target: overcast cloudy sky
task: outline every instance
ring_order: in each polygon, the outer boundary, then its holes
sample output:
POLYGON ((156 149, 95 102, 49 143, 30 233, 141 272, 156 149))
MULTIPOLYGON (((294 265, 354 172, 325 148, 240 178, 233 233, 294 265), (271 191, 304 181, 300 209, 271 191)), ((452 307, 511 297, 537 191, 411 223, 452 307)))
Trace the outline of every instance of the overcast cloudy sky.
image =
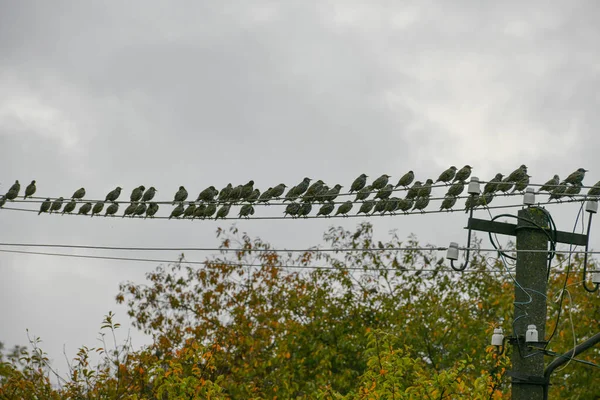
MULTIPOLYGON (((169 200, 181 184, 194 196, 207 185, 242 184, 253 178, 260 189, 282 182, 294 184, 306 176, 347 185, 363 171, 373 177, 387 172, 395 179, 412 168, 420 179, 435 177, 450 165, 473 165, 477 176, 486 180, 498 172, 508 173, 525 162, 534 181, 541 184, 555 173, 563 177, 581 166, 591 169, 584 183, 593 184, 600 178, 599 146, 600 106, 599 2, 593 1, 411 1, 203 1, 155 2, 0 1, 0 191, 5 191, 18 178, 24 185, 36 178, 39 196, 67 196, 84 185, 90 198, 99 198, 119 184, 127 195, 136 185, 156 186, 161 200, 169 200)), ((112 309, 127 328, 125 310, 114 303, 119 281, 141 280, 154 264, 70 259, 0 253, 0 340, 9 345, 26 343, 25 328, 42 337, 51 357, 60 360, 63 343, 71 356, 82 343, 93 347, 102 316, 112 309)), ((62 217, 0 210, 0 241, 141 246, 214 246, 216 228, 230 223, 62 217)), ((465 213, 373 218, 378 236, 396 228, 402 237, 414 232, 422 242, 445 246, 451 239, 464 244, 465 213)), ((280 247, 317 245, 326 227, 337 223, 352 229, 361 219, 240 221, 238 227, 280 247)), ((561 230, 572 230, 576 206, 550 206, 561 230)), ((124 254, 120 255, 175 259, 177 254, 124 254)), ((188 259, 203 260, 203 254, 189 254, 188 259)), ((134 345, 145 343, 141 335, 135 335, 134 345)))

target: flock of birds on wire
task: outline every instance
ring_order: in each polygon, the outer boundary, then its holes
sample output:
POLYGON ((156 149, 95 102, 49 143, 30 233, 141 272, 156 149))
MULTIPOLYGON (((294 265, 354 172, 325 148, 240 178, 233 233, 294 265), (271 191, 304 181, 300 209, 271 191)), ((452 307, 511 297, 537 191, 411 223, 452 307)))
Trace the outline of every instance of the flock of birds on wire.
MULTIPOLYGON (((241 205, 237 216, 248 218, 255 213, 254 205, 258 203, 268 203, 273 200, 281 200, 288 203, 283 214, 292 218, 307 217, 318 206, 317 216, 348 216, 356 203, 360 204, 357 214, 379 214, 416 211, 424 212, 430 201, 432 187, 439 182, 449 187, 441 203, 440 210, 452 210, 471 176, 472 167, 467 165, 460 169, 453 166, 442 172, 436 180, 416 181, 414 172, 410 171, 403 175, 395 185, 389 183, 390 175, 384 174, 368 184, 367 175, 363 173, 352 182, 348 194, 355 194, 355 199, 339 203, 335 202, 343 186, 338 184, 330 187, 320 180, 311 183, 311 178, 305 178, 286 192, 287 185, 281 183, 262 192, 254 186, 254 181, 233 187, 231 183, 219 191, 213 185, 202 190, 195 201, 188 201, 188 191, 181 185, 176 193, 171 204, 175 205, 168 218, 209 219, 223 219, 228 216, 233 205, 241 205), (407 192, 403 198, 393 196, 399 187, 407 192), (369 199, 373 192, 375 197, 369 199)), ((76 214, 95 216, 103 212, 105 216, 116 216, 119 210, 119 198, 123 188, 117 187, 107 194, 104 201, 85 202, 85 188, 75 190, 69 201, 62 197, 52 200, 48 197, 42 202, 38 213, 74 213, 78 203, 82 203, 76 214)), ((468 211, 475 208, 488 206, 498 193, 524 192, 528 186, 530 176, 525 165, 521 166, 506 176, 499 173, 486 183, 482 193, 468 196, 463 210, 468 211)), ((159 203, 153 200, 157 190, 153 187, 139 186, 131 191, 129 204, 124 210, 122 216, 153 218, 159 210, 159 203)), ((587 169, 580 168, 561 181, 557 174, 540 187, 539 192, 545 191, 550 194, 549 201, 579 195, 587 169)), ((7 201, 14 201, 19 195, 21 188, 18 179, 0 199, 0 209, 7 201)), ((31 198, 36 192, 36 182, 32 181, 26 188, 23 199, 31 198)), ((596 198, 600 195, 600 181, 589 190, 587 195, 596 198)))

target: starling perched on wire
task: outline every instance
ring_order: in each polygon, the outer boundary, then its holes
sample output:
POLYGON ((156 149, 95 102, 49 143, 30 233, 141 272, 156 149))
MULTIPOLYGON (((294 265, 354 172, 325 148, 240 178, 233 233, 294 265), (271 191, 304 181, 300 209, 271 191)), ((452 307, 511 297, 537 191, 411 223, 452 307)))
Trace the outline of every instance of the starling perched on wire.
POLYGON ((134 212, 134 215, 138 216, 142 216, 147 211, 147 207, 146 203, 139 203, 136 208, 134 212))
POLYGON ((284 198, 283 202, 288 201, 293 201, 295 200, 300 196, 296 194, 297 189, 295 185, 294 187, 290 188, 284 198))
POLYGON ((440 207, 440 211, 443 210, 451 210, 451 209, 455 204, 457 200, 457 197, 453 196, 446 196, 442 202, 440 207))
POLYGON ((4 197, 7 199, 12 201, 18 197, 20 186, 18 183, 18 181, 16 181, 16 183, 12 185, 12 186, 5 195, 4 197))
POLYGON ((141 185, 140 187, 134 188, 130 196, 130 201, 133 202, 137 202, 141 200, 143 196, 145 190, 145 186, 141 185))
POLYGON ((196 201, 211 202, 213 201, 215 197, 218 193, 218 190, 213 186, 209 186, 209 187, 200 192, 198 196, 196 201))
POLYGON ((512 188, 514 184, 513 183, 508 181, 508 176, 501 181, 501 182, 497 184, 497 191, 502 191, 500 192, 506 193, 512 188))
POLYGON ((379 190, 386 186, 391 175, 383 174, 373 182, 371 186, 373 187, 373 189, 379 190))
POLYGON ((328 190, 326 194, 321 196, 324 201, 327 201, 332 202, 337 198, 342 187, 342 185, 336 184, 334 187, 329 190, 328 190))
POLYGON ((551 192, 554 188, 555 186, 559 185, 560 181, 559 175, 554 175, 553 178, 549 179, 546 183, 541 186, 537 193, 544 191, 551 192))
POLYGON ((252 193, 248 196, 246 197, 246 201, 250 203, 254 203, 255 202, 259 199, 260 195, 260 190, 258 189, 254 189, 252 193))
POLYGON ((367 214, 372 210, 375 205, 375 201, 373 200, 366 200, 366 201, 362 203, 360 208, 358 212, 356 213, 358 214, 362 213, 367 214))
POLYGON ((581 185, 585 176, 585 173, 589 171, 583 168, 579 168, 579 169, 572 173, 566 178, 564 182, 569 183, 573 185, 575 184, 579 184, 581 185))
POLYGON ((230 209, 230 204, 225 204, 218 209, 215 219, 225 219, 229 213, 230 209))
POLYGON ((529 184, 530 179, 529 181, 530 176, 528 175, 524 175, 526 176, 522 179, 516 182, 512 191, 513 194, 516 191, 521 191, 521 192, 525 191, 525 190, 529 184))
POLYGON ((330 188, 328 185, 324 184, 323 185, 321 188, 319 193, 315 195, 315 198, 317 202, 323 203, 326 201, 325 198, 330 189, 330 188))
POLYGON ((464 190, 465 184, 463 181, 459 181, 451 185, 446 194, 446 197, 456 197, 460 195, 464 190))
POLYGON ((552 199, 560 200, 560 198, 564 197, 565 193, 567 189, 567 185, 566 181, 563 181, 551 191, 549 198, 549 201, 554 200, 552 199))
POLYGON ((491 179, 484 187, 483 194, 492 193, 496 192, 498 189, 498 184, 502 182, 503 176, 503 174, 499 173, 497 173, 494 178, 491 179))
POLYGON ((142 201, 145 202, 147 202, 153 199, 157 191, 154 187, 151 187, 145 191, 142 197, 142 201))
POLYGON ((340 214, 341 214, 344 216, 346 216, 351 209, 352 209, 353 205, 352 201, 346 201, 340 205, 335 214, 336 216, 340 214))
POLYGON ((309 215, 312 210, 312 204, 309 202, 304 202, 300 207, 300 208, 297 214, 299 218, 300 217, 303 216, 305 217, 309 215))
POLYGON ((254 207, 250 204, 246 204, 241 207, 239 212, 238 217, 242 217, 249 218, 250 215, 254 215, 254 207))
POLYGON ((304 194, 307 190, 309 186, 311 179, 312 178, 305 177, 302 182, 299 183, 295 188, 295 195, 298 197, 304 194))
POLYGON ((205 211, 204 212, 204 218, 210 218, 215 214, 217 210, 217 206, 216 203, 212 203, 208 204, 205 211))
POLYGON ((265 203, 269 202, 272 198, 272 192, 273 188, 269 187, 268 189, 259 196, 258 201, 260 203, 265 203))
POLYGON ((159 209, 159 205, 158 204, 154 202, 149 202, 148 205, 145 218, 150 217, 150 218, 154 218, 155 214, 157 213, 159 209))
POLYGON ((172 204, 180 203, 185 201, 187 199, 188 195, 188 193, 184 186, 180 186, 179 189, 174 196, 174 200, 172 204))
POLYGON ((370 196, 372 189, 373 188, 369 185, 368 185, 361 189, 360 189, 356 195, 355 201, 365 200, 370 196))
POLYGON ((323 215, 324 216, 329 216, 334 209, 335 208, 335 204, 333 203, 326 203, 324 204, 323 204, 317 214, 317 216, 323 215))
POLYGON ((230 203, 234 203, 240 200, 244 187, 241 185, 239 185, 232 189, 232 190, 229 195, 228 199, 230 203))
POLYGON ((405 198, 408 199, 413 199, 417 197, 421 188, 422 188, 422 182, 418 181, 417 180, 409 190, 408 188, 407 194, 405 198))
POLYGON ((595 197, 600 196, 600 181, 599 181, 591 188, 590 188, 587 194, 589 196, 593 196, 595 197))
POLYGON ((277 185, 271 190, 271 191, 270 195, 274 198, 278 198, 281 197, 284 192, 286 187, 288 187, 284 184, 282 183, 277 185))
POLYGON ((92 217, 96 214, 98 214, 103 210, 104 206, 104 202, 100 201, 96 203, 95 203, 92 210, 91 217, 92 217))
POLYGON ((64 201, 63 197, 60 197, 54 201, 51 206, 50 212, 57 212, 61 209, 63 201, 64 201))
POLYGON ((423 213, 425 208, 426 208, 430 201, 430 197, 428 196, 420 196, 415 199, 415 202, 412 210, 421 210, 423 213))
POLYGON ((20 184, 18 180, 16 180, 14 184, 10 187, 9 191, 12 191, 17 193, 17 197, 20 190, 20 184))
POLYGON ((574 197, 579 194, 582 188, 582 185, 580 184, 574 184, 570 186, 565 190, 565 196, 568 196, 572 198, 572 199, 576 198, 574 197))
POLYGON ((367 179, 367 175, 363 173, 352 182, 350 189, 350 193, 356 192, 360 190, 366 186, 367 179))
POLYGON ((494 197, 494 193, 487 193, 482 195, 481 195, 478 200, 478 204, 477 205, 485 207, 489 207, 488 206, 492 201, 494 197))
POLYGON ((248 183, 242 186, 240 197, 242 199, 246 199, 253 193, 254 189, 253 184, 254 186, 254 181, 252 180, 251 179, 248 183))
POLYGON ((509 174, 507 178, 506 179, 507 182, 510 182, 515 183, 522 180, 526 177, 527 173, 527 168, 524 164, 509 174))
POLYGON ((413 207, 414 201, 413 199, 408 199, 404 198, 406 199, 401 199, 398 205, 397 210, 400 210, 406 213, 413 207))
POLYGON ((92 203, 88 202, 81 206, 77 214, 86 215, 91 211, 92 207, 92 203))
POLYGON ((233 189, 232 184, 228 183, 219 193, 217 198, 218 202, 225 202, 229 200, 229 197, 233 189))
POLYGON ((35 194, 36 190, 36 181, 34 180, 32 180, 30 184, 26 187, 24 198, 25 199, 28 197, 34 196, 32 195, 35 194))
POLYGON ((44 212, 44 213, 49 211, 50 208, 52 203, 49 197, 41 204, 38 214, 39 215, 44 212))
POLYGON ((387 184, 384 188, 380 189, 376 194, 374 198, 377 199, 386 199, 390 197, 393 192, 393 187, 391 184, 387 184))
POLYGON ((105 214, 105 216, 111 215, 111 216, 117 213, 119 207, 118 203, 111 203, 107 208, 105 214))
POLYGON ((77 204, 75 200, 72 200, 68 203, 67 203, 63 209, 62 215, 63 214, 68 213, 68 214, 72 213, 75 208, 76 208, 76 204, 77 204))
POLYGON ((286 217, 288 215, 295 217, 298 213, 301 207, 299 203, 297 203, 293 202, 293 203, 288 204, 284 212, 284 217, 286 217))
POLYGON ((396 188, 400 186, 408 187, 413 181, 415 176, 413 171, 411 170, 410 170, 400 178, 398 182, 395 187, 396 188))
POLYGON ((457 171, 457 172, 453 179, 453 183, 457 181, 465 182, 470 176, 472 171, 472 167, 468 165, 465 165, 464 167, 457 171))
POLYGON ((194 213, 192 219, 199 218, 203 218, 204 216, 205 211, 207 207, 207 205, 203 203, 202 203, 195 208, 194 213))
POLYGON ((432 179, 427 179, 426 183, 418 190, 417 197, 428 197, 431 193, 431 187, 433 183, 434 183, 432 179))
POLYGON ((303 196, 302 200, 306 202, 315 201, 316 197, 315 196, 319 194, 324 185, 324 183, 322 180, 318 180, 311 185, 309 187, 303 196))
POLYGON ((193 202, 189 202, 187 208, 185 208, 183 216, 183 218, 192 218, 194 214, 196 207, 195 203, 193 202))
POLYGON ((473 194, 475 195, 471 195, 466 199, 465 204, 465 212, 467 212, 472 209, 476 207, 479 203, 479 198, 481 197, 477 194, 473 194))
POLYGON ((169 219, 173 218, 178 218, 184 213, 185 209, 184 205, 181 201, 172 211, 169 217, 169 219))
POLYGON ((388 198, 385 204, 385 208, 384 213, 387 212, 394 215, 394 211, 398 208, 400 201, 401 200, 397 197, 390 197, 392 198, 388 198))
POLYGON ((446 170, 441 173, 438 178, 434 183, 441 182, 439 181, 446 183, 450 182, 455 176, 457 171, 457 169, 455 166, 451 166, 446 170))
POLYGON ((124 213, 122 217, 129 216, 133 214, 136 208, 138 203, 136 202, 132 202, 124 211, 124 213))
POLYGON ((373 210, 373 214, 378 213, 384 213, 386 208, 387 200, 388 199, 382 199, 376 202, 373 210))
POLYGON ((83 187, 75 191, 71 198, 72 199, 81 199, 85 196, 86 192, 84 188, 83 187))
POLYGON ((120 187, 118 187, 113 190, 106 195, 105 201, 109 201, 113 202, 117 200, 120 195, 122 188, 120 187))

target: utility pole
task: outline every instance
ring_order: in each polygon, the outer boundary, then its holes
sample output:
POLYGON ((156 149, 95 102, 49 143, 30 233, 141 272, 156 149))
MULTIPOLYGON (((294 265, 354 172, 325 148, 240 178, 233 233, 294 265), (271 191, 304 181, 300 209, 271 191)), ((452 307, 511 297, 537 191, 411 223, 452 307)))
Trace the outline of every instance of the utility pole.
POLYGON ((541 207, 530 206, 518 211, 518 224, 514 224, 469 218, 467 229, 507 235, 516 236, 517 260, 515 278, 515 302, 513 330, 510 342, 513 346, 512 361, 512 371, 507 372, 512 378, 512 400, 543 400, 548 379, 544 374, 544 354, 539 348, 545 346, 545 329, 547 313, 548 243, 551 238, 555 242, 583 246, 587 245, 587 235, 576 234, 571 232, 551 231, 548 224, 549 212, 541 207), (535 341, 526 337, 529 325, 534 325, 539 338, 535 341))

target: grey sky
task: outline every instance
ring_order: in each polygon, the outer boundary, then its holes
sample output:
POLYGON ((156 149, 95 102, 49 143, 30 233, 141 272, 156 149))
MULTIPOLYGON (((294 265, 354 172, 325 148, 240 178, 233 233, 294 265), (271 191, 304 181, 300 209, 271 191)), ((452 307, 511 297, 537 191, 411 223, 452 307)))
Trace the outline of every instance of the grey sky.
MULTIPOLYGON (((471 164, 483 180, 526 163, 535 182, 542 183, 557 172, 562 177, 581 166, 590 169, 587 185, 600 179, 600 164, 597 160, 600 95, 600 30, 597 26, 600 5, 593 1, 474 2, 468 1, 375 2, 344 1, 134 2, 0 2, 0 190, 5 191, 16 178, 25 184, 36 178, 39 196, 67 196, 83 185, 91 198, 101 197, 119 184, 127 194, 138 184, 157 186, 160 199, 169 200, 181 184, 194 196, 206 186, 244 183, 253 178, 261 190, 280 182, 295 184, 305 176, 346 185, 363 172, 375 177, 387 172, 395 179, 411 168, 420 180, 436 176, 450 165, 471 164)), ((0 253, 1 340, 10 345, 25 342, 25 327, 42 337, 51 356, 58 359, 64 342, 71 355, 80 344, 93 345, 103 314, 112 309, 126 326, 124 310, 113 303, 119 281, 138 280, 155 265, 51 258, 0 253)), ((0 210, 1 241, 116 245, 215 246, 214 230, 224 222, 145 221, 46 216, 0 210)), ((464 243, 464 213, 372 219, 380 236, 397 227, 401 236, 415 232, 422 242, 445 246, 451 239, 464 243)), ((240 221, 237 226, 280 247, 315 245, 331 223, 353 228, 360 219, 320 221, 240 221)), ((560 230, 571 230, 576 212, 575 206, 552 206, 560 230)), ((149 255, 175 259, 176 254, 149 255)))

